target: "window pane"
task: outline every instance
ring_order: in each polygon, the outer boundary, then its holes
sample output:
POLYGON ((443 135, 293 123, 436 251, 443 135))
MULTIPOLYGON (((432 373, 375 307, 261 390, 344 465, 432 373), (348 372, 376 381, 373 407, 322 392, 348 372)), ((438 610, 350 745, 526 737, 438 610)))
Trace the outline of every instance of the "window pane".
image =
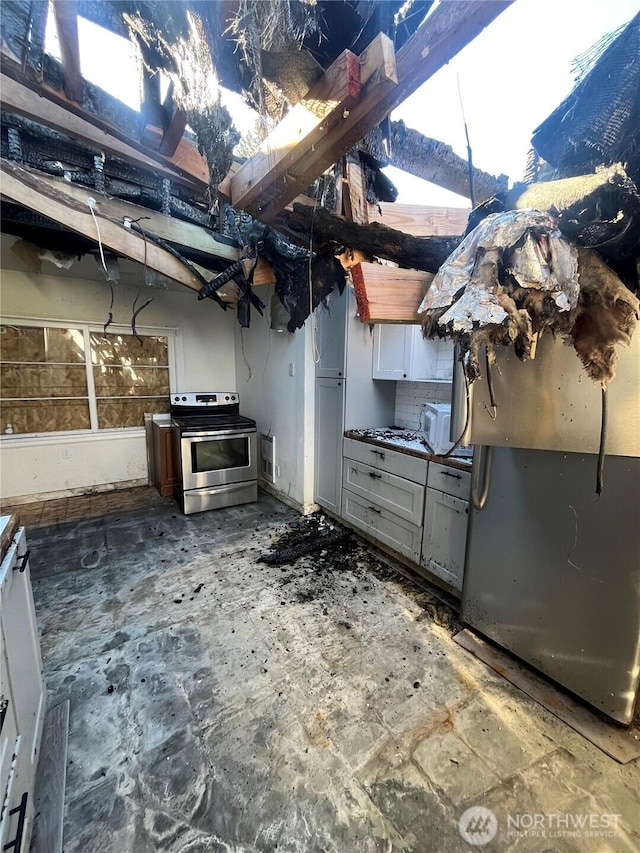
POLYGON ((75 329, 66 329, 2 325, 0 329, 0 350, 2 362, 42 362, 75 363, 84 364, 84 337, 82 331, 75 329))
POLYGON ((144 426, 144 413, 154 414, 169 413, 169 401, 168 396, 166 398, 154 399, 100 399, 97 402, 99 429, 144 426))
POLYGON ((90 336, 92 351, 92 358, 94 365, 147 365, 168 366, 168 337, 146 335, 141 337, 142 343, 133 335, 105 334, 92 332, 90 336))
POLYGON ((4 402, 0 415, 0 428, 3 434, 7 433, 7 429, 14 434, 75 430, 90 429, 90 418, 88 400, 60 400, 53 399, 41 401, 4 402))
POLYGON ((85 366, 58 366, 26 364, 0 364, 0 392, 3 398, 64 397, 87 397, 87 379, 85 366))
POLYGON ((97 397, 140 396, 156 396, 169 395, 169 373, 168 368, 162 368, 131 366, 116 367, 108 366, 94 367, 94 380, 97 397))
POLYGON ((192 459, 192 471, 195 473, 221 470, 230 468, 245 467, 249 465, 249 439, 243 438, 224 438, 201 441, 191 443, 192 459))

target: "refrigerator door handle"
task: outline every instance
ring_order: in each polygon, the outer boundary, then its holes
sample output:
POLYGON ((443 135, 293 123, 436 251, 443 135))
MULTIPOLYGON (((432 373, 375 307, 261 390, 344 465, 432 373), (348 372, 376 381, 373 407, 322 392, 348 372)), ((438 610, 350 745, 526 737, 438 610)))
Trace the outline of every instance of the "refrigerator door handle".
POLYGON ((475 445, 474 458, 472 469, 471 486, 471 499, 473 506, 476 510, 482 510, 487 502, 491 476, 491 466, 493 446, 481 446, 475 445))

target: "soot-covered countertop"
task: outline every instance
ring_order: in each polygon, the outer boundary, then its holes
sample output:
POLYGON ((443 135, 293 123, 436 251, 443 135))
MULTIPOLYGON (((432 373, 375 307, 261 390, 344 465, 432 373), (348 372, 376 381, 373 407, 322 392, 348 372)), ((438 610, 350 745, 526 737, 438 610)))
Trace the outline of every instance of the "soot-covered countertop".
POLYGON ((471 470, 472 457, 442 457, 429 451, 419 431, 405 429, 393 427, 379 428, 347 430, 344 434, 346 438, 357 440, 383 447, 410 455, 415 456, 463 470, 471 470))

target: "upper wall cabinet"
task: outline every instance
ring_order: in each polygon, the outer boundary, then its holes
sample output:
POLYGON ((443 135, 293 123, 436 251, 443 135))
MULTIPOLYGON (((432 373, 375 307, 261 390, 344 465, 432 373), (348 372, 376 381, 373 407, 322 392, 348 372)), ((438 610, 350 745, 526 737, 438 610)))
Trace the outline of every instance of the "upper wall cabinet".
POLYGON ((348 293, 341 295, 334 291, 327 301, 327 307, 320 307, 314 312, 315 335, 315 344, 317 352, 316 377, 340 379, 345 377, 346 345, 346 325, 345 318, 347 309, 348 293))
POLYGON ((373 379, 440 382, 452 382, 453 370, 454 347, 452 342, 441 340, 427 340, 422 337, 422 328, 416 325, 388 324, 376 324, 374 334, 373 363, 373 379))

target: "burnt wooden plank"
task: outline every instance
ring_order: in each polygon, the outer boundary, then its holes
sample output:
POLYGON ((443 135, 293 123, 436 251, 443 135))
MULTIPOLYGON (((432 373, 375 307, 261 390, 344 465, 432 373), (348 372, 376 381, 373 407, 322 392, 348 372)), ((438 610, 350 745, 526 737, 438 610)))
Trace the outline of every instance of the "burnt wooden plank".
MULTIPOLYGON (((287 182, 287 175, 293 164, 303 157, 317 135, 325 133, 325 127, 333 118, 351 107, 359 95, 361 87, 359 58, 350 51, 344 51, 306 95, 287 115, 261 145, 261 151, 251 157, 231 178, 231 197, 233 205, 249 211, 259 212, 273 196, 278 183, 287 182)), ((300 193, 301 186, 288 198, 286 203, 300 193)))
POLYGON ((98 236, 102 244, 115 252, 162 273, 196 291, 200 290, 202 282, 196 273, 211 278, 209 271, 196 266, 195 273, 172 254, 136 232, 124 226, 122 222, 106 217, 94 207, 94 214, 98 220, 100 231, 98 235, 96 224, 89 205, 78 201, 65 192, 62 187, 52 188, 39 176, 6 160, 2 160, 3 181, 1 190, 2 196, 26 208, 37 211, 69 229, 98 242, 98 236))
POLYGON ((450 254, 460 243, 462 237, 452 236, 415 237, 398 230, 390 228, 377 222, 365 225, 359 225, 336 216, 323 209, 300 204, 294 204, 293 212, 284 211, 280 219, 290 230, 308 235, 313 227, 314 245, 319 246, 326 243, 333 243, 362 251, 371 258, 376 257, 394 261, 404 268, 424 270, 435 273, 450 254))
POLYGON ((142 227, 175 244, 187 246, 199 252, 232 261, 238 260, 239 252, 226 238, 219 239, 215 233, 199 226, 170 217, 129 202, 103 196, 93 192, 90 188, 71 185, 53 177, 40 175, 38 179, 51 187, 63 190, 66 195, 85 205, 88 197, 95 196, 97 212, 101 212, 113 219, 123 220, 127 217, 132 220, 142 219, 142 227))
POLYGON ((309 149, 286 173, 286 182, 279 181, 274 184, 278 194, 254 213, 263 221, 274 221, 281 209, 299 193, 299 188, 308 186, 326 169, 375 127, 396 107, 470 42, 510 4, 508 0, 443 0, 396 55, 397 81, 374 75, 348 113, 333 117, 335 122, 323 121, 323 135, 311 133, 305 140, 309 149))
MULTIPOLYGON (((152 169, 158 174, 184 184, 197 192, 203 192, 208 184, 209 173, 204 159, 200 156, 192 143, 183 139, 172 157, 157 156, 149 149, 136 145, 134 140, 116 126, 111 125, 86 110, 80 110, 77 105, 67 99, 62 91, 54 90, 45 85, 39 86, 27 80, 16 69, 11 69, 11 75, 2 72, 0 89, 3 107, 7 110, 24 116, 40 124, 48 126, 95 148, 139 166, 152 169)), ((85 107, 88 97, 87 89, 85 85, 85 107)))
POLYGON ((64 810, 70 701, 68 699, 49 709, 45 717, 36 781, 35 800, 35 813, 31 845, 31 853, 61 853, 63 841, 64 810))
POLYGON ((77 0, 54 0, 54 11, 62 60, 64 79, 64 90, 67 97, 81 105, 83 101, 83 80, 80 65, 77 13, 77 0))
MULTIPOLYGON (((469 176, 467 160, 457 155, 449 145, 422 134, 401 122, 390 122, 390 151, 385 147, 382 133, 379 127, 368 133, 358 145, 359 149, 367 153, 384 166, 390 165, 417 177, 435 184, 465 197, 469 198, 469 176)), ((506 190, 508 181, 505 175, 496 177, 474 167, 473 174, 476 201, 481 202, 497 194, 506 190)))

